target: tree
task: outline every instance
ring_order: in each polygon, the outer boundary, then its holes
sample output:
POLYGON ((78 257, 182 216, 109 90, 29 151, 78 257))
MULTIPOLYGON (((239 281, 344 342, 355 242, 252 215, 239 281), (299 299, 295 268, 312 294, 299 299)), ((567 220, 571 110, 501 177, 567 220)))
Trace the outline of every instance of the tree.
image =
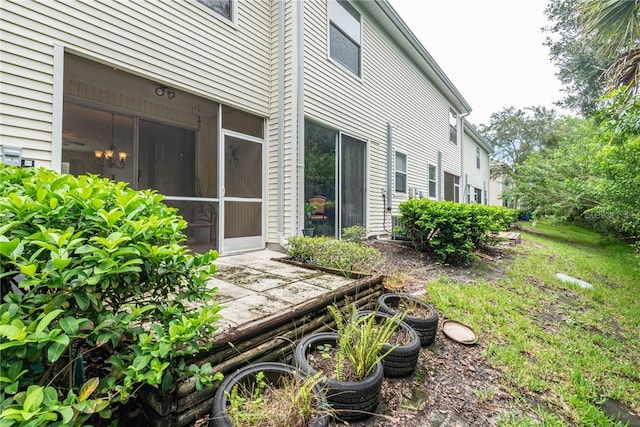
POLYGON ((608 67, 603 73, 609 89, 624 87, 633 92, 637 92, 640 75, 640 0, 588 0, 581 4, 580 11, 581 23, 586 38, 593 42, 593 49, 596 57, 609 60, 608 67))
POLYGON ((559 69, 557 76, 564 85, 565 98, 558 104, 579 112, 585 116, 595 112, 599 107, 601 97, 614 88, 625 86, 637 94, 640 69, 640 2, 636 0, 561 0, 552 2, 545 8, 545 13, 552 24, 542 29, 547 35, 545 45, 549 47, 551 59, 559 69))
POLYGON ((515 185, 503 195, 505 199, 538 216, 552 216, 564 220, 579 221, 582 214, 587 210, 599 205, 597 191, 600 179, 594 174, 596 156, 603 144, 594 136, 595 128, 592 121, 576 118, 566 118, 556 124, 559 141, 555 147, 541 150, 530 155, 518 166, 517 173, 511 182, 515 185))
POLYGON ((598 108, 598 99, 607 92, 603 73, 613 59, 613 55, 606 57, 594 54, 598 43, 584 34, 580 16, 579 0, 561 0, 550 2, 545 11, 546 16, 552 24, 542 30, 548 35, 544 43, 550 50, 550 57, 558 69, 557 76, 564 86, 563 91, 566 95, 559 105, 578 112, 586 117, 598 108))
POLYGON ((556 115, 555 110, 537 106, 521 109, 511 106, 491 115, 489 125, 481 125, 479 130, 482 135, 494 148, 493 160, 501 162, 506 166, 495 173, 510 177, 515 173, 515 169, 531 154, 545 147, 554 147, 557 143, 555 132, 556 115))
POLYGON ((579 223, 604 233, 609 233, 633 240, 640 239, 640 98, 634 96, 625 90, 616 90, 605 99, 605 105, 595 116, 583 119, 566 118, 556 123, 554 135, 557 140, 557 145, 533 152, 517 165, 517 174, 512 175, 513 188, 503 195, 507 200, 541 216, 553 216, 560 219, 579 223))

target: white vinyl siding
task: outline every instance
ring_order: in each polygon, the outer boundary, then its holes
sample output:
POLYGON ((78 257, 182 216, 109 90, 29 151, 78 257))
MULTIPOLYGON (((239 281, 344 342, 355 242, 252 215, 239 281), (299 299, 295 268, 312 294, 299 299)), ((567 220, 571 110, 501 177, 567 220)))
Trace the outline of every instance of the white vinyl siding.
MULTIPOLYGON (((482 190, 483 194, 481 202, 483 202, 490 177, 489 162, 489 153, 476 141, 470 130, 466 129, 469 124, 465 124, 465 130, 462 136, 463 162, 464 168, 464 175, 466 182, 464 182, 465 194, 468 198, 469 201, 473 201, 475 196, 474 189, 478 189, 482 190)), ((467 197, 465 197, 465 201, 467 201, 467 197)))
MULTIPOLYGON (((361 3, 352 3, 362 15, 363 28, 362 43, 362 78, 358 81, 325 59, 328 57, 326 38, 327 6, 325 2, 305 2, 305 116, 333 128, 339 129, 369 140, 371 163, 369 186, 369 225, 376 233, 382 230, 384 208, 379 188, 387 188, 387 124, 391 124, 393 131, 393 144, 404 152, 411 153, 411 174, 408 178, 408 187, 427 195, 428 171, 427 164, 438 164, 438 151, 442 151, 443 169, 460 174, 460 148, 449 143, 449 126, 448 117, 450 104, 407 55, 376 23, 361 7, 361 3)), ((392 208, 394 214, 403 197, 395 197, 392 208)))
POLYGON ((112 2, 99 2, 4 0, 0 3, 0 25, 3 33, 0 45, 0 58, 3 65, 3 78, 0 120, 3 124, 0 136, 3 144, 10 145, 17 141, 24 149, 24 157, 36 159, 37 166, 51 166, 52 110, 61 106, 52 106, 53 86, 53 44, 62 45, 67 52, 82 56, 171 87, 186 91, 264 116, 269 115, 270 85, 269 75, 271 56, 271 8, 269 2, 240 2, 237 9, 243 25, 237 29, 215 18, 191 2, 121 2, 115 8, 112 2), (13 115, 32 118, 26 127, 16 126, 13 115))
POLYGON ((271 76, 271 97, 272 103, 271 114, 268 121, 268 138, 271 142, 265 147, 267 152, 265 162, 267 170, 267 180, 266 219, 267 242, 278 242, 278 219, 282 214, 278 209, 278 179, 281 171, 284 178, 284 232, 288 233, 296 219, 292 213, 292 205, 296 192, 294 185, 296 174, 295 160, 292 155, 292 150, 297 140, 292 130, 293 122, 297 119, 293 115, 293 71, 294 66, 292 52, 295 41, 291 23, 295 8, 295 2, 284 2, 283 6, 287 23, 284 36, 284 87, 279 87, 279 52, 280 44, 278 27, 280 8, 279 2, 271 2, 271 13, 273 25, 271 31, 271 67, 269 71, 271 76), (283 96, 285 108, 281 115, 283 120, 284 165, 279 166, 278 130, 279 122, 278 106, 280 96, 283 96))

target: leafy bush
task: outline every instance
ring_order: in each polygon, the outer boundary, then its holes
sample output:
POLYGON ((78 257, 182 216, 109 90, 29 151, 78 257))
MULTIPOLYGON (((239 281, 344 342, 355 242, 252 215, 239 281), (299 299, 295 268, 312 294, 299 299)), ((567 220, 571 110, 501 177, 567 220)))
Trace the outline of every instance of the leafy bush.
POLYGON ((516 220, 516 212, 508 208, 475 204, 466 204, 450 202, 432 201, 428 199, 412 199, 400 204, 399 209, 401 214, 399 221, 406 230, 415 247, 422 251, 435 253, 439 263, 466 263, 474 259, 473 250, 484 246, 495 245, 498 241, 496 233, 505 229, 516 220))
POLYGON ((360 225, 353 225, 355 226, 345 227, 342 231, 342 238, 347 241, 359 242, 363 242, 366 238, 367 234, 367 230, 364 226, 360 225))
POLYGON ((186 222, 171 208, 162 203, 162 196, 152 191, 134 191, 123 184, 92 176, 61 175, 46 169, 19 169, 0 165, 0 281, 2 301, 0 305, 0 416, 3 426, 48 424, 55 425, 81 424, 95 413, 109 419, 114 405, 126 401, 141 383, 156 385, 166 392, 178 378, 195 375, 199 387, 218 378, 209 365, 198 367, 187 363, 189 357, 210 346, 210 338, 215 332, 219 308, 206 284, 207 279, 215 270, 216 251, 194 256, 183 244, 186 222), (93 361, 99 356, 99 365, 88 371, 93 377, 84 382, 81 360, 88 353, 93 361))
POLYGON ((296 261, 314 264, 339 270, 346 274, 353 271, 367 273, 382 260, 381 255, 377 249, 369 248, 359 243, 324 237, 315 237, 293 236, 288 239, 288 255, 296 261))

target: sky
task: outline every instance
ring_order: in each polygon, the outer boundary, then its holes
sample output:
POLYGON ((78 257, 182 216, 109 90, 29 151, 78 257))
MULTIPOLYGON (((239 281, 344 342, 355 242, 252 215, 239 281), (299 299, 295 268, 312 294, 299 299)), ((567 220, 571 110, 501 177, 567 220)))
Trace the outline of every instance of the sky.
POLYGON ((570 114, 553 104, 564 96, 560 91, 561 84, 555 76, 557 70, 550 60, 548 48, 543 45, 545 36, 540 29, 548 23, 543 12, 549 0, 388 0, 393 7, 471 106, 473 111, 468 117, 469 122, 476 124, 489 124, 490 115, 510 106, 521 108, 532 106, 543 106, 556 109, 560 114, 570 114))

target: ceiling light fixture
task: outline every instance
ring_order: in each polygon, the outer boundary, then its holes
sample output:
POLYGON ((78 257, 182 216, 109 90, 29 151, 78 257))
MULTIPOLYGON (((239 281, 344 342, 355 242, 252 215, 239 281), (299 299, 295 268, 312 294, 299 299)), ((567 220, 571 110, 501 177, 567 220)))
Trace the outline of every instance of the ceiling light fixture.
POLYGON ((112 114, 111 121, 111 141, 110 145, 103 150, 95 150, 94 153, 95 157, 102 160, 107 168, 115 168, 120 169, 124 168, 126 159, 127 159, 128 155, 125 151, 118 151, 117 147, 114 144, 114 114, 112 114))

